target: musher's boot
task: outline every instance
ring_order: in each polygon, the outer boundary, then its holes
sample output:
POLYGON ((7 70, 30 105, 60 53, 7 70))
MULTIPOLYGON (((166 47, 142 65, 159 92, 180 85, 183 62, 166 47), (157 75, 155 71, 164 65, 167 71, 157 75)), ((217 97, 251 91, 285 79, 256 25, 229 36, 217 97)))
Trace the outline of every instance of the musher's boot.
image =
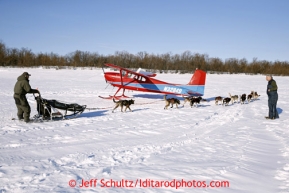
POLYGON ((264 117, 267 119, 274 120, 275 118, 274 117, 272 118, 268 117, 264 117))
POLYGON ((29 119, 25 118, 24 121, 24 122, 29 123, 31 120, 28 118, 29 119))

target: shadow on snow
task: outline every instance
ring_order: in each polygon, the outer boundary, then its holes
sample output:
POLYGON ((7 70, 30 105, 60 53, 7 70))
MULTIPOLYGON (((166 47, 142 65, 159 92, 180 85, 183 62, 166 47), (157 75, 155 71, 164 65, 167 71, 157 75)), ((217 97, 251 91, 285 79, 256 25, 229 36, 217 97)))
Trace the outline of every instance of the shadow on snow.
POLYGON ((104 116, 107 111, 108 113, 108 110, 103 110, 99 111, 94 111, 88 112, 84 112, 80 115, 78 116, 81 117, 95 117, 104 116))

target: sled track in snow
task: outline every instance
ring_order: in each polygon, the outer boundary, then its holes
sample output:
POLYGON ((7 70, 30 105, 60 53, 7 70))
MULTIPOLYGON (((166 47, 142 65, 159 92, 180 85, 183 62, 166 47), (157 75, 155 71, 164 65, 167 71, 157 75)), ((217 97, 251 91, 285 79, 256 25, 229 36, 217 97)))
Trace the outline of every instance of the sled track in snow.
MULTIPOLYGON (((135 148, 144 150, 147 149, 154 150, 150 153, 157 153, 162 151, 166 149, 174 149, 182 146, 185 144, 194 143, 203 138, 209 135, 209 134, 223 125, 236 121, 236 117, 240 117, 243 111, 241 106, 236 106, 220 108, 217 109, 209 115, 204 116, 202 119, 196 122, 189 126, 187 124, 183 125, 182 124, 178 125, 181 135, 175 136, 168 136, 170 137, 162 136, 161 140, 157 139, 154 143, 152 140, 149 144, 146 144, 146 138, 142 141, 140 138, 134 146, 135 148), (217 125, 209 128, 208 125, 212 125, 210 124, 217 125), (187 128, 186 130, 182 131, 182 128, 187 128), (216 112, 221 109, 223 112, 216 112), (138 145, 143 144, 145 145, 138 145)), ((29 133, 34 132, 27 129, 21 130, 17 130, 16 126, 16 132, 25 133, 27 132, 28 138, 26 139, 27 143, 23 143, 12 142, 8 145, 0 146, 1 151, 4 152, 26 151, 30 150, 58 148, 79 146, 88 145, 98 145, 98 143, 103 143, 102 139, 104 139, 110 135, 112 135, 111 133, 102 133, 100 138, 98 135, 93 135, 91 140, 87 140, 86 135, 81 135, 84 133, 80 133, 77 140, 75 140, 75 134, 72 132, 69 134, 66 133, 63 137, 61 133, 58 133, 53 136, 45 136, 45 133, 41 141, 38 134, 34 139, 29 133), (33 141, 37 141, 37 143, 33 143, 33 141)), ((169 112, 164 110, 155 111, 154 113, 160 115, 169 119, 175 117, 174 112, 185 116, 187 112, 183 112, 182 109, 173 109, 169 112)), ((141 135, 144 133, 154 133, 154 131, 145 131, 139 130, 135 135, 141 135)), ((120 151, 120 149, 111 146, 110 151, 114 152, 120 151)), ((114 136, 123 133, 120 131, 115 131, 114 136)), ((35 127, 35 129, 41 130, 44 132, 43 128, 35 127)), ((197 111, 195 110, 202 109, 199 107, 191 110, 197 111)), ((78 124, 77 121, 73 120, 73 124, 78 124)), ((131 143, 128 149, 132 148, 131 143)), ((94 122, 89 124, 95 124, 94 122)), ((85 125, 90 123, 84 123, 85 125)), ((123 149, 124 147, 120 148, 123 149)))

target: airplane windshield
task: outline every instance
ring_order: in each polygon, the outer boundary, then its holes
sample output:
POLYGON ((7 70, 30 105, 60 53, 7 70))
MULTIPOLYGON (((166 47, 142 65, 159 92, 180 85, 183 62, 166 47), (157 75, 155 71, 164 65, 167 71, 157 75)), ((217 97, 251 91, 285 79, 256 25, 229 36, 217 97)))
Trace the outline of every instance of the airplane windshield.
POLYGON ((141 76, 140 76, 136 79, 142 82, 145 82, 146 80, 146 78, 141 76))

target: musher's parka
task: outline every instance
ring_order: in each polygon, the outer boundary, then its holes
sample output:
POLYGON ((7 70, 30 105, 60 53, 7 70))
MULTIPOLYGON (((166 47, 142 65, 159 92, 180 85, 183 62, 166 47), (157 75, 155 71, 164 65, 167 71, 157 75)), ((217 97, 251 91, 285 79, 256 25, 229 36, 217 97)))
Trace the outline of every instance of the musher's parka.
POLYGON ((28 102, 26 98, 26 94, 29 93, 39 93, 39 91, 35 89, 31 89, 31 87, 29 83, 29 76, 31 75, 26 72, 25 72, 17 78, 17 81, 14 87, 14 99, 18 110, 17 115, 19 119, 24 119, 25 122, 28 122, 29 120, 31 109, 28 102))

